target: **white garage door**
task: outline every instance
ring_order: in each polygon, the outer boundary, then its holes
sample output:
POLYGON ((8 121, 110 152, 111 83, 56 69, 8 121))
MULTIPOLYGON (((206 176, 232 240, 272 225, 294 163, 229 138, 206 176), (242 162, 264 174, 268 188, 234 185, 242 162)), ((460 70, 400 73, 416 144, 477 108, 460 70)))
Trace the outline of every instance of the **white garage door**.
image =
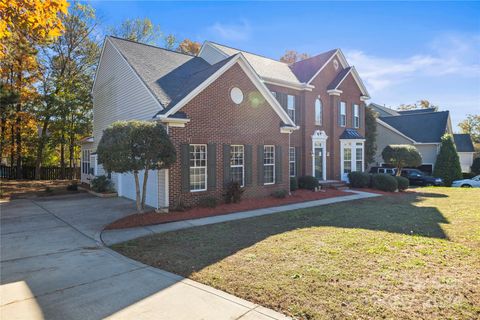
MULTIPOLYGON (((122 196, 134 200, 136 199, 136 193, 134 175, 131 173, 127 173, 123 174, 118 174, 117 189, 119 196, 122 196)), ((154 171, 150 170, 148 176, 147 182, 146 199, 146 205, 150 206, 154 208, 159 208, 158 203, 158 175, 156 170, 154 171)), ((144 171, 140 171, 139 176, 140 190, 142 190, 143 185, 143 181, 144 171)))

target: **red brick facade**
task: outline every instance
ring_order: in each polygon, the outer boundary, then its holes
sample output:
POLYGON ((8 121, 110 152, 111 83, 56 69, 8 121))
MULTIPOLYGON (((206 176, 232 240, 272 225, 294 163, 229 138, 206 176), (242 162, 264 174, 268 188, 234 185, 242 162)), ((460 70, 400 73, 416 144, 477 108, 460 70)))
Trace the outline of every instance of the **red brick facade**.
POLYGON ((238 64, 236 64, 200 93, 181 109, 191 121, 183 128, 177 127, 169 127, 169 134, 177 149, 178 161, 169 169, 169 202, 171 207, 180 201, 187 205, 195 205, 202 197, 211 196, 221 199, 224 192, 223 185, 223 158, 222 145, 227 144, 252 145, 252 183, 245 187, 244 198, 255 197, 264 197, 279 189, 288 190, 288 134, 280 132, 281 119, 274 110, 266 101, 238 64), (181 153, 181 145, 186 143, 191 144, 216 144, 216 188, 209 188, 205 191, 195 192, 186 191, 182 186, 181 153), (282 147, 282 182, 271 185, 259 184, 257 174, 257 150, 259 145, 273 145, 282 147), (234 86, 241 89, 244 95, 243 101, 239 106, 230 99, 230 91, 234 86))

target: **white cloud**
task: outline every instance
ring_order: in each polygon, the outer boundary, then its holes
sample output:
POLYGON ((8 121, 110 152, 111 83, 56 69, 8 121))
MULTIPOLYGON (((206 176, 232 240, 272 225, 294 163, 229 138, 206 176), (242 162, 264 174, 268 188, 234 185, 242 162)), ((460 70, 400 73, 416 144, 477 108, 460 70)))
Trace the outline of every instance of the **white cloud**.
POLYGON ((465 78, 466 77, 480 77, 480 63, 479 59, 480 45, 480 36, 476 35, 472 36, 453 34, 448 34, 435 39, 427 46, 431 52, 428 54, 416 54, 406 58, 402 59, 385 58, 367 54, 363 51, 355 50, 345 52, 345 53, 350 64, 355 65, 372 94, 405 82, 409 82, 424 81, 425 77, 433 77, 452 76, 465 78))
POLYGON ((208 33, 215 39, 226 41, 245 41, 249 39, 251 34, 252 29, 250 24, 245 20, 243 20, 238 23, 234 24, 225 24, 218 22, 214 23, 214 24, 207 28, 208 33))

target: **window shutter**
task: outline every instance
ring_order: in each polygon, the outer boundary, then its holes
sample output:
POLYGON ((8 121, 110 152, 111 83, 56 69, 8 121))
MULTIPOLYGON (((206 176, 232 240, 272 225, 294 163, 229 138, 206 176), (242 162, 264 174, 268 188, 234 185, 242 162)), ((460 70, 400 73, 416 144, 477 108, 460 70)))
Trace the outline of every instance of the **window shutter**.
POLYGON ((364 104, 360 104, 358 108, 359 108, 359 128, 363 127, 362 126, 362 108, 363 110, 362 105, 364 104))
POLYGON ((287 110, 287 95, 283 93, 278 92, 277 94, 278 100, 280 104, 286 112, 287 110))
POLYGON ((224 186, 225 186, 231 181, 230 172, 230 157, 231 149, 230 145, 226 144, 224 144, 223 147, 223 178, 224 186))
POLYGON ((282 153, 282 148, 280 145, 276 145, 278 146, 275 146, 275 183, 277 183, 278 184, 283 182, 283 178, 282 153))
POLYGON ((245 145, 244 158, 245 156, 245 164, 244 162, 245 168, 244 167, 245 172, 245 185, 251 185, 252 183, 252 145, 245 145))
POLYGON ((350 127, 355 128, 355 104, 352 103, 352 126, 350 127))
POLYGON ((296 176, 298 177, 302 176, 301 171, 301 148, 299 147, 295 147, 295 158, 296 172, 296 176))
POLYGON ((338 126, 341 126, 341 102, 339 101, 337 105, 338 111, 338 126))
POLYGON ((257 184, 259 185, 263 185, 264 183, 264 169, 263 165, 264 159, 264 146, 262 145, 258 145, 257 150, 257 184))
POLYGON ((187 144, 182 144, 181 147, 181 183, 182 189, 185 193, 186 192, 190 191, 190 180, 189 168, 190 166, 189 161, 190 163, 189 145, 187 144))
POLYGON ((216 144, 211 143, 207 145, 207 185, 209 189, 215 189, 216 187, 216 144))

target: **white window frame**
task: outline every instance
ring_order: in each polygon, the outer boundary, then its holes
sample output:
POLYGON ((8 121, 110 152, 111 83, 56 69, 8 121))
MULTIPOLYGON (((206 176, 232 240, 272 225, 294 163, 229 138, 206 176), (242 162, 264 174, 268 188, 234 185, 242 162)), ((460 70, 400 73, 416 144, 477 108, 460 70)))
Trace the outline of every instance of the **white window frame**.
POLYGON ((340 104, 340 126, 342 127, 346 127, 346 103, 343 101, 341 101, 340 104))
POLYGON ((350 163, 350 167, 351 172, 357 171, 364 172, 365 162, 365 155, 364 151, 365 145, 365 139, 340 139, 340 166, 341 180, 346 181, 347 177, 343 175, 345 175, 345 151, 346 149, 350 150, 351 158, 350 163), (357 166, 356 151, 358 149, 362 149, 362 159, 361 170, 357 170, 357 166))
MULTIPOLYGON (((208 169, 208 155, 207 144, 190 144, 189 147, 189 186, 190 192, 197 192, 206 191, 208 186, 208 175, 207 177, 208 172, 207 167, 208 169), (204 177, 205 175, 204 183, 205 187, 202 189, 193 189, 192 191, 192 175, 191 170, 192 168, 199 169, 203 169, 204 171, 204 177), (191 148, 194 147, 192 148, 200 147, 204 147, 205 166, 197 166, 196 164, 196 160, 200 160, 201 162, 201 159, 194 159, 194 166, 192 166, 192 152, 191 148)), ((194 149, 194 153, 196 152, 194 149)))
POLYGON ((354 104, 353 106, 354 112, 354 128, 359 128, 360 126, 360 108, 358 104, 354 104))
POLYGON ((295 116, 296 110, 296 99, 294 95, 287 95, 287 107, 288 113, 293 122, 296 122, 295 116))
POLYGON ((353 150, 351 151, 355 150, 355 171, 359 172, 363 172, 364 170, 364 144, 362 143, 357 142, 356 144, 355 142, 355 147, 351 149, 353 150), (357 150, 361 150, 361 166, 362 167, 358 168, 358 164, 359 160, 357 157, 357 150))
POLYGON ((85 175, 91 174, 90 173, 91 164, 90 159, 91 153, 91 149, 85 149, 83 150, 82 151, 82 164, 81 169, 82 169, 81 173, 85 175), (84 169, 84 168, 86 164, 87 169, 85 173, 84 169))
POLYGON ((320 126, 322 125, 323 111, 323 106, 321 101, 318 97, 315 101, 315 125, 320 126))
POLYGON ((289 173, 290 177, 294 177, 297 175, 296 168, 296 152, 295 147, 290 147, 289 150, 289 173), (293 176, 292 173, 291 166, 293 163, 293 176))
MULTIPOLYGON (((230 148, 230 170, 233 168, 237 168, 241 167, 242 169, 242 176, 241 187, 244 187, 245 181, 245 167, 244 169, 245 161, 245 150, 244 145, 231 145, 230 148), (234 150, 237 148, 241 148, 241 155, 242 163, 241 165, 237 164, 232 164, 233 156, 233 155, 236 151, 237 153, 239 152, 234 150)), ((231 175, 231 170, 230 173, 231 175)))
POLYGON ((264 177, 263 176, 264 181, 264 185, 270 185, 275 184, 276 177, 275 176, 275 146, 273 145, 264 145, 263 167, 264 177), (271 182, 265 182, 265 169, 267 166, 272 167, 272 173, 273 181, 271 182), (270 149, 271 147, 271 155, 272 153, 271 163, 266 163, 267 157, 265 156, 267 152, 267 149, 270 149))

